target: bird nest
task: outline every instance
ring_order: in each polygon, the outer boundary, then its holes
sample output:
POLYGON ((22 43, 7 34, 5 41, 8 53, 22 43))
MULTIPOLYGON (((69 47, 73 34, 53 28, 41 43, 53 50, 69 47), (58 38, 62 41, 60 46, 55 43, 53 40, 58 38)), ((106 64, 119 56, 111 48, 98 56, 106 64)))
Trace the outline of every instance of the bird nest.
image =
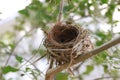
POLYGON ((88 32, 87 30, 80 27, 76 25, 70 24, 58 24, 54 25, 50 31, 49 31, 47 36, 44 42, 45 47, 46 47, 49 58, 49 59, 51 62, 51 67, 53 64, 54 63, 57 65, 55 66, 60 65, 61 65, 65 63, 69 63, 69 62, 74 60, 74 59, 80 55, 85 53, 85 52, 90 50, 92 45, 91 46, 91 42, 88 36, 88 32))

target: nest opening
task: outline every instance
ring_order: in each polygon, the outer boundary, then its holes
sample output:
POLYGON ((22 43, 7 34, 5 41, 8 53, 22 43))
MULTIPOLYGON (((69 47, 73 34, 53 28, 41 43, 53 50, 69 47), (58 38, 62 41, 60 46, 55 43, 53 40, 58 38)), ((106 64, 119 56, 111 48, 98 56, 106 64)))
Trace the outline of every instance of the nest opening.
POLYGON ((56 30, 57 32, 55 32, 53 33, 53 37, 55 41, 56 41, 57 43, 66 43, 72 41, 72 40, 76 39, 77 36, 78 36, 78 33, 79 33, 78 29, 76 29, 76 27, 73 26, 68 26, 68 27, 61 27, 62 29, 56 30), (64 29, 63 29, 64 28, 64 29))

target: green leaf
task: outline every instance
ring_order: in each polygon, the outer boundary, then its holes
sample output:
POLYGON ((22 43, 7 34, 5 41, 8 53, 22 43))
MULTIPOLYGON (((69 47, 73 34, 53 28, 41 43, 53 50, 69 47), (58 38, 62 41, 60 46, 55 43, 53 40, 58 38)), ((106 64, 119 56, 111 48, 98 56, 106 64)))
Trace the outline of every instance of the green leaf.
MULTIPOLYGON (((21 25, 16 25, 15 24, 14 29, 19 31, 24 30, 23 26, 22 28, 21 25)), ((24 24, 24 23, 23 22, 23 24, 24 24)))
POLYGON ((108 55, 106 51, 105 51, 101 52, 101 53, 96 55, 94 58, 95 63, 98 64, 106 63, 107 60, 106 59, 108 55))
POLYGON ((21 56, 17 56, 17 54, 15 57, 18 62, 22 63, 23 58, 21 56))
POLYGON ((101 1, 103 4, 108 3, 108 0, 101 0, 101 1))
POLYGON ((15 48, 15 44, 11 43, 8 45, 12 48, 10 49, 14 49, 15 48))
POLYGON ((108 66, 107 65, 103 65, 104 71, 106 74, 108 71, 108 66))
POLYGON ((70 11, 74 6, 72 5, 68 5, 70 6, 65 6, 64 8, 64 12, 70 11))
POLYGON ((27 67, 25 70, 27 72, 31 70, 31 69, 27 67))
POLYGON ((106 13, 105 12, 106 17, 110 18, 109 19, 109 22, 112 23, 113 19, 113 14, 116 7, 116 4, 112 3, 114 4, 110 4, 110 5, 106 13))
POLYGON ((68 80, 68 74, 63 73, 59 73, 56 75, 56 79, 54 80, 68 80))
POLYGON ((114 69, 116 70, 111 70, 108 72, 114 76, 120 76, 118 75, 119 71, 120 70, 114 69))
POLYGON ((82 74, 86 74, 86 75, 90 74, 90 71, 91 73, 94 69, 95 68, 91 65, 88 65, 86 71, 82 74))
POLYGON ((4 42, 2 41, 0 41, 0 48, 1 46, 4 47, 6 46, 4 42))
POLYGON ((111 39, 112 37, 112 36, 110 32, 106 33, 102 31, 98 30, 97 30, 95 34, 100 38, 102 39, 98 40, 97 39, 96 46, 99 46, 103 44, 107 41, 111 39))
POLYGON ((17 72, 19 69, 9 66, 5 66, 7 67, 3 67, 2 70, 3 73, 6 74, 10 72, 17 72))
POLYGON ((28 10, 26 9, 22 9, 24 10, 20 10, 19 13, 27 17, 29 16, 28 10))
POLYGON ((45 50, 43 49, 39 49, 39 53, 42 55, 46 54, 45 53, 45 50))

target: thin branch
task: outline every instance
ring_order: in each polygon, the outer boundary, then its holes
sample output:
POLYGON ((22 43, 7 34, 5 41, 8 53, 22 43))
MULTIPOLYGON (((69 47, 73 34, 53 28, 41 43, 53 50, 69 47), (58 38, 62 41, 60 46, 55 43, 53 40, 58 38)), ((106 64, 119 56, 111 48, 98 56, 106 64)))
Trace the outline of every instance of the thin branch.
POLYGON ((86 62, 84 61, 82 62, 74 68, 72 69, 78 71, 79 71, 79 68, 86 62))
POLYGON ((15 50, 18 45, 26 36, 27 35, 35 29, 32 29, 28 32, 22 37, 20 39, 15 45, 14 49, 12 49, 11 53, 8 57, 6 63, 5 61, 5 66, 8 64, 11 57, 14 53, 15 50))
POLYGON ((120 78, 120 76, 111 76, 109 77, 104 77, 93 79, 96 80, 107 79, 113 78, 111 79, 116 79, 120 78))
MULTIPOLYGON (((95 49, 85 53, 83 55, 79 56, 75 59, 74 60, 71 64, 70 66, 72 66, 80 62, 84 61, 89 58, 107 49, 113 46, 115 46, 115 45, 120 43, 120 35, 119 37, 108 42, 104 44, 97 48, 95 48, 95 49)), ((69 64, 70 63, 65 63, 67 64, 64 64, 55 68, 51 69, 48 70, 46 74, 46 77, 50 77, 52 74, 52 76, 61 71, 67 68, 69 64)), ((51 78, 51 80, 52 80, 52 79, 51 78)))
POLYGON ((35 63, 46 56, 48 54, 46 53, 31 63, 34 64, 35 63))
POLYGON ((64 0, 61 0, 60 5, 59 13, 58 18, 58 22, 61 22, 61 20, 63 13, 64 4, 64 0))
MULTIPOLYGON (((25 61, 29 63, 39 72, 44 75, 46 75, 41 71, 32 63, 28 60, 24 58, 25 61)), ((17 68, 20 70, 21 67, 17 68)), ((41 77, 43 77, 42 74, 41 77)))
MULTIPOLYGON (((34 55, 28 59, 24 64, 20 66, 20 68, 27 64, 27 62, 28 62, 33 59, 36 55, 34 55)), ((46 56, 46 52, 45 54, 33 62, 31 63, 33 64, 41 59, 45 56, 46 56)), ((39 52, 39 49, 41 49, 42 44, 40 44, 38 49, 37 52, 33 53, 34 54, 39 52)), ((42 41, 42 43, 44 39, 43 37, 42 41)))

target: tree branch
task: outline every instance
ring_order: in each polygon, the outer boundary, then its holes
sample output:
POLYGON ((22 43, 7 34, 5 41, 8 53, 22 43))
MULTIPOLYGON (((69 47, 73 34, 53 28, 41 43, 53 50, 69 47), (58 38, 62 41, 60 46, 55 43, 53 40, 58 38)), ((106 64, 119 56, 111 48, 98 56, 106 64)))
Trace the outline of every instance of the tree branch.
MULTIPOLYGON (((79 56, 75 59, 74 60, 71 64, 67 63, 52 69, 49 69, 46 73, 46 77, 49 77, 50 75, 54 75, 59 72, 67 68, 69 64, 71 66, 72 66, 80 62, 84 61, 89 58, 107 49, 113 46, 115 46, 115 45, 120 43, 120 35, 119 37, 108 42, 104 44, 97 48, 95 48, 95 49, 85 53, 84 54, 79 56)), ((52 80, 52 79, 51 78, 51 80, 52 80)))
POLYGON ((58 23, 62 21, 61 20, 63 13, 64 4, 64 0, 61 0, 60 5, 59 13, 58 18, 58 23))

